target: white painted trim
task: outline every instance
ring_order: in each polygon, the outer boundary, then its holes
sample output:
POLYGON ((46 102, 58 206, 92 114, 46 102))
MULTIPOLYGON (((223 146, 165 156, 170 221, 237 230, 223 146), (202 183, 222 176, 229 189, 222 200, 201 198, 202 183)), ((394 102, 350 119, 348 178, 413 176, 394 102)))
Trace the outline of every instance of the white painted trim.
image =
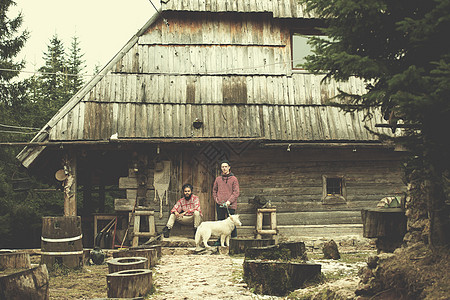
POLYGON ((67 238, 57 238, 59 239, 53 238, 49 238, 41 237, 41 240, 45 242, 67 242, 74 241, 82 239, 82 235, 83 237, 82 233, 81 235, 75 237, 67 238))

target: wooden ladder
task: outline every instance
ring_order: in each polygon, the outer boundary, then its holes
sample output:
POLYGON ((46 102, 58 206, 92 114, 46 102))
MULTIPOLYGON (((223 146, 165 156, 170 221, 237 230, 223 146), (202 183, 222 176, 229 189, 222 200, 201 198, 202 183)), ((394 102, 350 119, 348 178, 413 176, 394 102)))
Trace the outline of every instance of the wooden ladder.
MULTIPOLYGON (((155 223, 154 215, 154 211, 143 208, 139 208, 138 206, 134 212, 132 212, 134 219, 133 234, 132 247, 134 247, 138 246, 139 241, 139 237, 152 237, 156 236, 155 223), (140 232, 140 225, 141 217, 147 217, 148 219, 149 231, 147 232, 140 232)), ((131 220, 131 215, 130 218, 131 220)))

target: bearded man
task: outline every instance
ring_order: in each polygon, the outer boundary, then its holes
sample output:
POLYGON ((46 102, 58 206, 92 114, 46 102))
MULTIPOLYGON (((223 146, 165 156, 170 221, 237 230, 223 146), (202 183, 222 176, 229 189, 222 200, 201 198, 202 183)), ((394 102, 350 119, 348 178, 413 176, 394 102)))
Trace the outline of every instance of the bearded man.
POLYGON ((196 231, 202 220, 202 214, 201 210, 199 197, 193 194, 193 186, 190 184, 185 184, 182 188, 184 196, 180 199, 179 199, 170 212, 171 213, 168 221, 166 225, 163 229, 163 234, 166 239, 170 236, 170 232, 175 222, 177 222, 183 225, 189 225, 194 227, 194 237, 196 231))

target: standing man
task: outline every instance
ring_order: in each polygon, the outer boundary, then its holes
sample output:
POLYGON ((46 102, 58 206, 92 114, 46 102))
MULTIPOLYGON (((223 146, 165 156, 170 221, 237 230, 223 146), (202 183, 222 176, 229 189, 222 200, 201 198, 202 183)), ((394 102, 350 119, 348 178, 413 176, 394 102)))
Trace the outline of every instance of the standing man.
POLYGON ((195 233, 202 220, 202 214, 200 206, 200 201, 198 196, 192 194, 193 188, 192 184, 185 184, 182 188, 184 196, 180 199, 177 202, 172 209, 167 225, 163 229, 163 233, 165 238, 169 237, 171 228, 172 228, 175 222, 177 222, 183 225, 193 225, 194 229, 194 236, 195 238, 195 233))
MULTIPOLYGON (((239 195, 239 184, 237 179, 231 171, 230 172, 231 166, 229 160, 224 160, 220 163, 222 174, 216 178, 213 187, 213 197, 216 203, 216 208, 217 216, 218 220, 225 220, 228 216, 228 210, 231 215, 235 214, 237 206, 237 199, 239 195)), ((237 232, 236 228, 231 232, 231 237, 237 237, 237 232)))

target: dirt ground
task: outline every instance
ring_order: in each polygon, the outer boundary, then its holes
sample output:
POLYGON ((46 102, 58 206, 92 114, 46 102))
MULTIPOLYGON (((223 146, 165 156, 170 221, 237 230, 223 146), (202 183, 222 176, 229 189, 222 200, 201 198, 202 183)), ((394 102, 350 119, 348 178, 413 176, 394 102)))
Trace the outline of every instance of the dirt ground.
MULTIPOLYGON (((146 299, 162 300, 167 299, 184 299, 188 300, 205 299, 284 299, 295 300, 318 299, 358 299, 355 292, 360 286, 359 268, 367 265, 367 258, 376 254, 376 250, 356 247, 340 247, 341 259, 337 260, 322 259, 321 248, 312 247, 307 253, 309 261, 321 264, 324 281, 320 284, 297 290, 284 297, 279 297, 255 294, 247 288, 242 276, 243 255, 231 256, 224 254, 194 254, 193 248, 163 248, 163 256, 153 271, 154 291, 146 299)), ((360 299, 448 299, 450 289, 449 278, 450 262, 448 250, 438 255, 423 246, 396 249, 396 254, 380 255, 384 262, 377 272, 382 294, 378 291, 375 296, 361 297, 360 299), (403 297, 387 296, 388 294, 401 289, 410 296, 403 297)), ((50 300, 65 300, 106 298, 107 292, 106 275, 108 271, 106 263, 99 265, 87 265, 81 270, 56 269, 50 275, 50 300)), ((35 255, 32 262, 38 262, 39 256, 35 255)))
MULTIPOLYGON (((275 299, 308 299, 311 294, 318 286, 296 291, 289 297, 279 297, 255 294, 247 288, 242 278, 242 272, 243 256, 232 256, 221 254, 208 254, 204 255, 192 254, 194 249, 182 248, 163 248, 163 255, 160 262, 153 270, 154 292, 146 298, 155 300, 170 299, 275 299)), ((86 299, 105 298, 107 287, 106 282, 107 264, 86 266, 82 270, 70 271, 64 269, 56 270, 50 275, 50 299, 59 300, 86 299)), ((368 255, 373 254, 373 251, 356 251, 358 252, 342 253, 342 259, 337 261, 320 259, 322 252, 308 252, 311 261, 321 263, 326 280, 325 284, 326 288, 335 291, 343 297, 338 299, 353 299, 356 287, 359 280, 357 276, 358 268, 364 264, 368 255)))

